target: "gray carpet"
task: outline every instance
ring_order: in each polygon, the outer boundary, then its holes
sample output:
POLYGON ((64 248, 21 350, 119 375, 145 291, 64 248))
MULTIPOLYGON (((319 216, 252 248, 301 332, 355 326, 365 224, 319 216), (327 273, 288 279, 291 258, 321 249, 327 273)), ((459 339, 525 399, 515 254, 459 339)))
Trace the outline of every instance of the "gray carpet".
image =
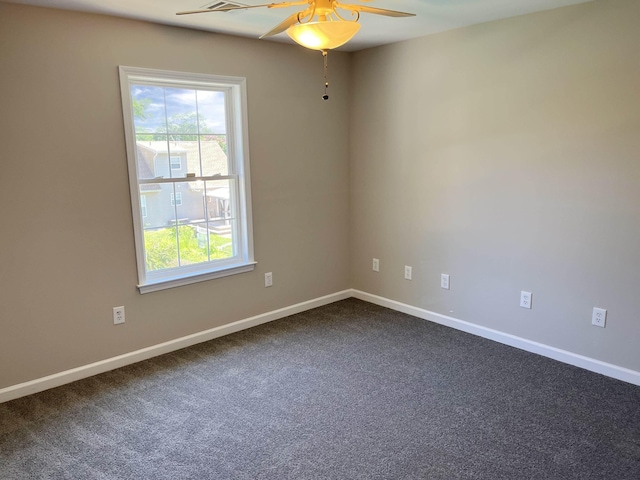
POLYGON ((349 299, 85 380, 0 405, 0 479, 26 479, 430 479, 640 479, 640 388, 357 300, 349 299))

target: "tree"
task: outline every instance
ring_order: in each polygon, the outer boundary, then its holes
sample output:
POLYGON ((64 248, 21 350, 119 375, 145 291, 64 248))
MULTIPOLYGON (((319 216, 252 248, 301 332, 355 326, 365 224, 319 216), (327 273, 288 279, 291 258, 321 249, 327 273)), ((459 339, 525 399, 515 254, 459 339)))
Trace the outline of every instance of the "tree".
POLYGON ((168 138, 172 141, 194 141, 198 140, 197 133, 207 133, 207 127, 205 119, 200 115, 195 112, 189 112, 185 113, 180 113, 172 115, 167 121, 167 125, 163 125, 157 128, 155 133, 160 135, 156 135, 154 140, 165 140, 165 135, 169 133, 168 138))
POLYGON ((151 99, 147 98, 139 100, 134 98, 132 100, 134 117, 138 119, 145 120, 150 116, 147 111, 147 107, 151 104, 151 99))

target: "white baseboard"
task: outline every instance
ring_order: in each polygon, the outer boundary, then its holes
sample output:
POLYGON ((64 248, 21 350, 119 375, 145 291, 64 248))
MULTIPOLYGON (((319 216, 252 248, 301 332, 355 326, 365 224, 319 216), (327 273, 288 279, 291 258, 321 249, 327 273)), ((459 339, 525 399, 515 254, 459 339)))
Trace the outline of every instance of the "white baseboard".
POLYGON ((353 297, 417 317, 546 357, 636 385, 640 386, 640 372, 628 369, 498 331, 375 295, 353 289, 349 289, 231 323, 108 359, 12 386, 0 389, 0 403, 49 389, 174 351, 288 316, 348 298, 353 297))
POLYGON ((0 403, 56 387, 141 361, 233 333, 288 316, 351 297, 351 289, 339 292, 269 312, 197 333, 125 354, 83 366, 12 386, 0 389, 0 403))
POLYGON ((526 351, 541 355, 568 364, 633 384, 640 386, 640 372, 604 362, 536 342, 457 319, 375 295, 357 290, 352 290, 352 296, 356 298, 446 326, 485 338, 526 351))

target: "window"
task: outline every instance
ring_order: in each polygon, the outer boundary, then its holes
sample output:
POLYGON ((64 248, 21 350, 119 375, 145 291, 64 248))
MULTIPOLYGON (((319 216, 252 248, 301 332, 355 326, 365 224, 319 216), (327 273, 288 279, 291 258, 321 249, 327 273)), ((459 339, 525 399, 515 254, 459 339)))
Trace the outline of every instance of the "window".
POLYGON ((147 212, 146 197, 145 195, 141 195, 140 198, 140 205, 141 213, 142 217, 147 217, 147 212))
POLYGON ((171 206, 182 206, 182 193, 180 192, 171 192, 171 206))
POLYGON ((172 171, 173 170, 180 170, 181 168, 181 158, 178 156, 171 156, 170 163, 172 171))
POLYGON ((120 77, 132 206, 140 292, 144 293, 254 270, 251 215, 245 78, 173 72, 120 66, 120 77))

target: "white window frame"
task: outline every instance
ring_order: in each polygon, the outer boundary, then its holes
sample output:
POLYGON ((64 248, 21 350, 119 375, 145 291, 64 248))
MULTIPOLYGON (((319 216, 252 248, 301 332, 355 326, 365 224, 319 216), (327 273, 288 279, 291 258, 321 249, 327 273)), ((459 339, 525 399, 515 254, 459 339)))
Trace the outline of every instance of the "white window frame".
MULTIPOLYGON (((119 71, 129 175, 138 275, 138 288, 141 294, 251 271, 255 269, 253 242, 249 162, 246 78, 159 70, 124 66, 120 66, 119 71), (138 177, 133 107, 131 97, 131 86, 137 84, 200 89, 222 90, 226 93, 227 147, 229 159, 229 175, 206 177, 189 177, 187 181, 200 181, 229 179, 235 182, 235 208, 237 227, 234 232, 235 255, 229 258, 155 271, 146 271, 144 236, 144 226, 142 222, 142 207, 140 197, 140 185, 144 183, 138 177)), ((172 179, 154 179, 153 182, 186 182, 186 178, 172 179)))

